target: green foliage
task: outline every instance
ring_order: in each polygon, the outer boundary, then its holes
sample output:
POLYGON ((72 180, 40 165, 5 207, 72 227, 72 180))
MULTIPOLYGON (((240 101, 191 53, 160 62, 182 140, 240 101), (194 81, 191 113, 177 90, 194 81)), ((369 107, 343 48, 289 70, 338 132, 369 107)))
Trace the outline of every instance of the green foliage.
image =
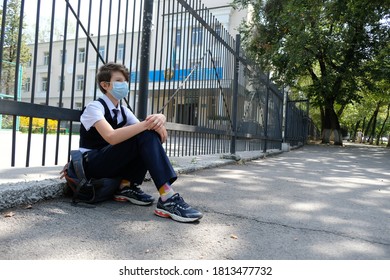
MULTIPOLYGON (((15 75, 15 67, 17 60, 18 48, 20 48, 19 60, 19 64, 22 65, 30 60, 30 53, 28 48, 26 44, 26 40, 25 36, 21 36, 21 40, 19 43, 19 38, 21 30, 25 29, 25 23, 20 27, 20 20, 21 0, 8 0, 7 3, 5 23, 4 43, 2 47, 3 51, 3 61, 1 61, 3 70, 2 75, 2 87, 1 92, 12 95, 14 91, 15 75)), ((2 22, 3 7, 1 4, 0 9, 0 22, 2 22)))
POLYGON ((333 129, 340 129, 338 118, 349 104, 359 104, 368 92, 374 96, 383 95, 389 95, 389 56, 390 22, 390 1, 354 0, 321 0, 234 0, 236 7, 252 7, 253 13, 252 21, 243 24, 241 28, 242 40, 248 56, 253 61, 263 69, 272 72, 272 79, 279 85, 287 85, 294 91, 304 93, 310 100, 311 104, 320 109, 322 127, 333 129))
POLYGON ((12 129, 13 125, 13 116, 9 115, 2 115, 2 120, 0 129, 12 129))
MULTIPOLYGON (((7 0, 7 13, 5 21, 5 29, 3 51, 3 60, 10 62, 16 62, 17 49, 19 40, 19 34, 20 28, 25 29, 26 25, 24 21, 22 27, 20 27, 20 18, 21 0, 7 0)), ((29 50, 27 46, 23 36, 22 37, 20 57, 20 62, 24 63, 28 61, 30 57, 29 50)), ((1 5, 0 10, 0 22, 2 19, 3 7, 1 5)))

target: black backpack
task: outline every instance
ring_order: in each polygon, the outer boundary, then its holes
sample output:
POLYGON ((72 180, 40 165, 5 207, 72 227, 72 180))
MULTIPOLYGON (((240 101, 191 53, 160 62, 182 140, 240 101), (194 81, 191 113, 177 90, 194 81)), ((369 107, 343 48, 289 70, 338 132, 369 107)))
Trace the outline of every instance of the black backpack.
POLYGON ((121 178, 113 178, 87 179, 84 171, 83 160, 84 160, 83 155, 79 150, 73 150, 71 153, 71 161, 66 164, 61 172, 61 178, 65 178, 67 183, 64 193, 72 196, 72 204, 76 206, 78 202, 93 203, 104 201, 112 198, 114 194, 118 189, 120 184, 121 178))

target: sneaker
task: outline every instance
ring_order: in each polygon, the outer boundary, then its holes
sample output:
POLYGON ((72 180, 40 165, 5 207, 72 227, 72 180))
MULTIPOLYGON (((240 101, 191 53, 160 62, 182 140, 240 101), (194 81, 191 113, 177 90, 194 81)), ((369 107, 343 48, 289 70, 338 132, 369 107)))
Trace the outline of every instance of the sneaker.
POLYGON ((136 186, 131 186, 133 187, 125 187, 119 191, 114 195, 114 200, 117 201, 122 201, 120 202, 128 201, 134 204, 144 206, 152 204, 154 202, 154 198, 150 195, 147 194, 142 191, 140 187, 136 186))
POLYGON ((162 202, 161 198, 159 198, 156 209, 155 209, 154 213, 158 216, 166 218, 171 218, 174 220, 181 222, 192 222, 201 219, 203 216, 203 214, 190 206, 184 200, 177 192, 175 195, 174 195, 166 201, 162 202))

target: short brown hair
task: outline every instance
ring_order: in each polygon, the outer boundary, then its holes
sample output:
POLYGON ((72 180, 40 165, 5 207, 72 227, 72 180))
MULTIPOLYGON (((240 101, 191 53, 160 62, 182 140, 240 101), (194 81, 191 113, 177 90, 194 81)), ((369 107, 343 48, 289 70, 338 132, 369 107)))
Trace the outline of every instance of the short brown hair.
POLYGON ((112 62, 110 62, 101 66, 96 76, 96 80, 99 87, 101 91, 105 94, 106 92, 102 87, 100 84, 102 81, 109 82, 111 81, 112 73, 115 72, 121 72, 124 76, 127 82, 129 81, 129 72, 126 66, 112 62))

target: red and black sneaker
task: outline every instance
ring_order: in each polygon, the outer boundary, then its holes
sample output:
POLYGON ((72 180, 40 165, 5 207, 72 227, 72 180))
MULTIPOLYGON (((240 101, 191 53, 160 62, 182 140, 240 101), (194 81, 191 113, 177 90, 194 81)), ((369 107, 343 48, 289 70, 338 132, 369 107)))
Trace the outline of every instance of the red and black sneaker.
POLYGON ((123 202, 128 201, 132 203, 137 205, 146 206, 151 204, 154 202, 154 198, 150 195, 143 192, 141 188, 137 186, 133 186, 129 187, 125 187, 119 191, 114 195, 114 200, 117 201, 123 202))
POLYGON ((166 218, 171 218, 174 220, 181 222, 193 222, 198 220, 202 218, 203 214, 186 203, 182 197, 177 193, 166 201, 162 202, 161 198, 159 198, 156 209, 155 209, 154 213, 158 216, 166 218))

